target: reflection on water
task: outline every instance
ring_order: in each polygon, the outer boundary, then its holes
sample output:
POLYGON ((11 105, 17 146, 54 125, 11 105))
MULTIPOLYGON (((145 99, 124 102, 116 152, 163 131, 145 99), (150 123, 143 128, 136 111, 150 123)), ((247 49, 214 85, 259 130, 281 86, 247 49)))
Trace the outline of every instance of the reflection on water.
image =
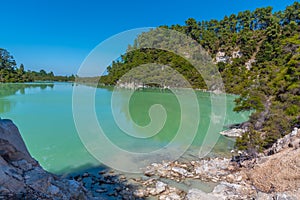
POLYGON ((26 89, 31 89, 35 88, 38 89, 43 90, 47 88, 53 88, 55 84, 51 83, 9 83, 1 84, 0 82, 0 113, 10 112, 9 111, 15 106, 15 102, 12 102, 8 99, 6 97, 18 94, 24 95, 26 93, 26 89))
MULTIPOLYGON (((195 123, 191 117, 198 112, 195 109, 194 112, 188 113, 189 116, 182 115, 182 109, 175 94, 171 90, 149 89, 141 90, 135 91, 130 98, 129 107, 127 100, 128 96, 126 91, 118 92, 124 95, 118 95, 118 99, 117 103, 113 105, 115 110, 120 111, 117 112, 118 116, 113 116, 105 110, 104 111, 99 109, 97 115, 103 129, 111 130, 114 126, 116 131, 107 135, 108 138, 115 143, 129 151, 137 148, 139 143, 143 145, 140 146, 142 152, 148 148, 152 149, 153 147, 160 148, 167 144, 174 138, 180 126, 180 122, 189 123, 195 123), (122 119, 121 125, 126 126, 126 129, 135 132, 133 124, 134 123, 139 126, 147 126, 152 123, 150 115, 150 111, 152 106, 157 104, 162 106, 166 113, 167 117, 163 126, 157 134, 150 138, 152 142, 146 141, 142 142, 146 139, 126 137, 123 132, 117 128, 115 123, 101 124, 101 121, 107 122, 107 119, 112 122, 117 117, 122 119), (153 146, 153 141, 157 141, 156 145, 153 146), (136 145, 126 145, 131 142, 136 145), (122 142, 118 139, 122 137, 122 142)), ((249 112, 243 112, 237 113, 233 112, 235 96, 229 95, 227 96, 226 107, 226 116, 216 116, 212 111, 211 93, 197 91, 196 93, 199 106, 200 119, 197 134, 194 140, 193 145, 197 147, 201 146, 209 128, 209 124, 211 123, 211 130, 218 133, 223 130, 222 127, 216 128, 218 123, 222 123, 219 118, 225 117, 224 125, 239 123, 248 120, 249 112)), ((220 140, 232 147, 233 143, 228 141, 220 136, 220 140)), ((217 111, 222 104, 218 105, 214 105, 217 111)), ((187 135, 189 135, 189 126, 185 130, 187 135)), ((102 101, 97 104, 105 103, 108 104, 111 102, 104 102, 102 101)), ((163 119, 158 114, 156 117, 163 119)), ((191 102, 186 101, 185 104, 189 104, 191 102)), ((139 134, 143 134, 140 130, 139 134)))
MULTIPOLYGON (((99 162, 92 157, 87 151, 83 145, 78 135, 73 117, 72 108, 72 95, 73 87, 72 83, 32 83, 30 84, 0 84, 0 117, 12 119, 18 127, 25 142, 31 154, 46 169, 52 172, 57 173, 71 172, 79 168, 87 168, 93 166, 98 166, 99 162)), ((173 139, 178 129, 181 118, 181 113, 180 106, 176 97, 172 92, 165 90, 146 90, 136 91, 132 96, 129 102, 129 112, 124 107, 125 100, 120 96, 119 103, 116 108, 119 112, 119 115, 123 115, 124 123, 129 126, 133 123, 144 126, 150 123, 149 108, 153 105, 160 104, 165 108, 167 115, 166 122, 160 132, 160 133, 150 138, 138 138, 134 139, 120 130, 115 122, 112 114, 111 105, 112 87, 105 88, 96 88, 95 107, 99 123, 106 133, 111 142, 126 150, 134 152, 143 152, 152 151, 163 147, 173 139)), ((200 116, 200 120, 198 132, 193 144, 186 154, 186 159, 196 157, 203 140, 203 133, 208 129, 207 125, 211 118, 217 121, 216 116, 211 116, 210 100, 210 93, 196 92, 199 102, 200 116)), ((248 119, 248 113, 234 113, 232 110, 234 106, 233 96, 227 97, 227 112, 225 124, 239 123, 248 119)), ((215 148, 219 152, 224 152, 232 142, 221 136, 220 141, 215 148)), ((122 165, 127 161, 115 154, 115 158, 112 152, 107 152, 107 157, 114 159, 122 165)), ((83 117, 89 119, 88 106, 83 104, 80 108, 82 112, 83 117)), ((85 128, 86 134, 95 130, 87 122, 85 128)))
POLYGON ((15 103, 8 101, 10 100, 2 99, 0 97, 0 103, 1 101, 0 106, 0 113, 3 113, 8 112, 14 107, 15 103))

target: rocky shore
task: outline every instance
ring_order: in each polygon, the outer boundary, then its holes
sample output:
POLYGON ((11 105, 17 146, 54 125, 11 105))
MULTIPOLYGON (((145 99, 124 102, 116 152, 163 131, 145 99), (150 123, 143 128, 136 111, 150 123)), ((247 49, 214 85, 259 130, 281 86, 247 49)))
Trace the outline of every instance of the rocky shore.
POLYGON ((183 162, 176 161, 172 162, 163 161, 160 163, 153 163, 144 169, 144 174, 138 175, 134 177, 121 175, 117 172, 110 170, 101 171, 97 174, 87 173, 84 176, 74 177, 86 186, 88 190, 94 190, 94 198, 100 197, 114 197, 111 199, 136 199, 185 200, 236 199, 252 199, 263 200, 282 199, 295 200, 300 199, 300 147, 300 130, 295 129, 292 133, 286 136, 273 145, 273 147, 253 158, 241 152, 237 153, 235 157, 245 158, 235 162, 232 158, 209 158, 183 162), (209 184, 214 186, 208 192, 194 186, 204 183, 209 184), (86 180, 91 179, 94 184, 88 184, 86 180))
POLYGON ((11 120, 0 120, 0 193, 0 199, 55 199, 59 200, 80 199, 88 199, 87 191, 78 181, 63 179, 60 177, 47 172, 38 164, 38 162, 31 157, 28 151, 16 126, 12 122, 11 120))
MULTIPOLYGON (((300 199, 300 129, 295 128, 293 132, 280 139, 269 149, 254 158, 245 159, 237 163, 231 159, 225 158, 202 159, 202 160, 186 162, 163 162, 159 164, 155 163, 145 169, 144 174, 152 178, 140 183, 146 187, 136 191, 136 195, 140 197, 156 196, 159 199, 184 199, 188 200, 207 199, 256 199, 260 200, 273 199, 284 199, 295 200, 300 199), (188 179, 198 179, 208 182, 218 183, 211 192, 207 193, 201 190, 189 187, 188 191, 183 191, 177 188, 171 187, 161 180, 162 178, 176 181, 177 182, 183 182, 188 179)), ((240 152, 239 157, 248 157, 244 153, 240 152)))
POLYGON ((0 120, 0 199, 97 199, 101 200, 108 199, 149 199, 174 200, 239 199, 256 199, 261 200, 282 199, 295 200, 300 199, 300 132, 297 128, 291 133, 279 140, 269 149, 253 158, 242 152, 234 154, 236 159, 228 158, 208 158, 190 161, 181 161, 154 163, 144 169, 144 174, 123 174, 108 168, 97 168, 70 175, 64 178, 54 175, 43 170, 41 166, 30 156, 16 126, 9 120, 0 120), (201 184, 206 187, 199 187, 201 184))

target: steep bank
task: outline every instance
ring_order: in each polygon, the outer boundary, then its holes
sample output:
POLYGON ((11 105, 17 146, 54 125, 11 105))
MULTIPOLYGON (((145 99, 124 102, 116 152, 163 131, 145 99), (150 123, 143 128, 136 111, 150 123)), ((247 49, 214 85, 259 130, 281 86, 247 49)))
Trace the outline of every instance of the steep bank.
POLYGON ((35 159, 31 157, 27 149, 17 128, 11 120, 4 120, 0 119, 0 195, 0 199, 53 199, 89 199, 86 191, 81 184, 74 180, 69 180, 63 179, 44 170, 35 159))

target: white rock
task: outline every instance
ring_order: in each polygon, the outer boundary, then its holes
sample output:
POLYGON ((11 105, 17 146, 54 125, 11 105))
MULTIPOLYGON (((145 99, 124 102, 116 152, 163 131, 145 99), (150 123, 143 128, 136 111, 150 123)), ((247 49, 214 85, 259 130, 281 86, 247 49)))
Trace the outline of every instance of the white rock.
POLYGON ((155 174, 155 170, 153 169, 148 169, 143 173, 147 176, 153 176, 155 174))
POLYGON ((277 193, 275 197, 276 200, 297 200, 291 196, 284 193, 277 193))
POLYGON ((240 129, 234 128, 232 129, 231 129, 220 132, 220 134, 228 137, 241 137, 245 131, 244 129, 240 129))
POLYGON ((134 195, 137 197, 141 198, 145 196, 146 193, 147 192, 141 189, 134 191, 134 195))
POLYGON ((217 195, 224 196, 233 196, 237 195, 238 191, 240 191, 242 188, 242 186, 237 184, 224 182, 221 182, 220 184, 215 187, 212 193, 217 195))
POLYGON ((186 172, 188 171, 184 169, 179 167, 174 167, 173 166, 172 171, 182 175, 182 176, 186 176, 188 172, 186 172))
POLYGON ((237 176, 236 179, 237 183, 238 182, 242 181, 243 177, 241 176, 237 176))
POLYGON ((200 174, 202 172, 202 168, 200 167, 195 167, 194 170, 196 174, 200 174))
POLYGON ((260 192, 259 191, 256 197, 257 200, 273 200, 273 197, 269 194, 264 193, 260 192))
POLYGON ((186 197, 187 200, 218 200, 218 197, 215 196, 211 194, 207 193, 204 192, 198 189, 190 189, 188 192, 188 193, 186 197))
POLYGON ((163 183, 164 182, 157 181, 156 186, 156 193, 158 194, 164 192, 166 189, 167 184, 163 183))
POLYGON ((148 188, 149 194, 154 195, 152 196, 157 195, 157 192, 155 188, 148 188))
POLYGON ((293 136, 297 135, 298 131, 298 129, 299 128, 295 127, 291 134, 291 136, 293 136))
POLYGON ((174 193, 171 193, 166 196, 166 200, 181 200, 182 199, 178 194, 174 193))

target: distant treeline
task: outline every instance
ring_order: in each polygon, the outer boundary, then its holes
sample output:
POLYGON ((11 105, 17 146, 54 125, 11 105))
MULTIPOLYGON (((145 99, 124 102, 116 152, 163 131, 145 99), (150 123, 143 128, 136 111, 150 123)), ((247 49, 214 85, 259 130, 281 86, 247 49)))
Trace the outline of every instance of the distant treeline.
POLYGON ((13 82, 24 82, 45 81, 59 81, 63 82, 72 81, 76 80, 74 75, 68 76, 55 76, 53 72, 48 72, 48 74, 45 70, 41 69, 39 72, 28 70, 26 71, 24 66, 22 63, 18 68, 16 62, 13 57, 6 49, 0 48, 0 82, 4 83, 13 82))

